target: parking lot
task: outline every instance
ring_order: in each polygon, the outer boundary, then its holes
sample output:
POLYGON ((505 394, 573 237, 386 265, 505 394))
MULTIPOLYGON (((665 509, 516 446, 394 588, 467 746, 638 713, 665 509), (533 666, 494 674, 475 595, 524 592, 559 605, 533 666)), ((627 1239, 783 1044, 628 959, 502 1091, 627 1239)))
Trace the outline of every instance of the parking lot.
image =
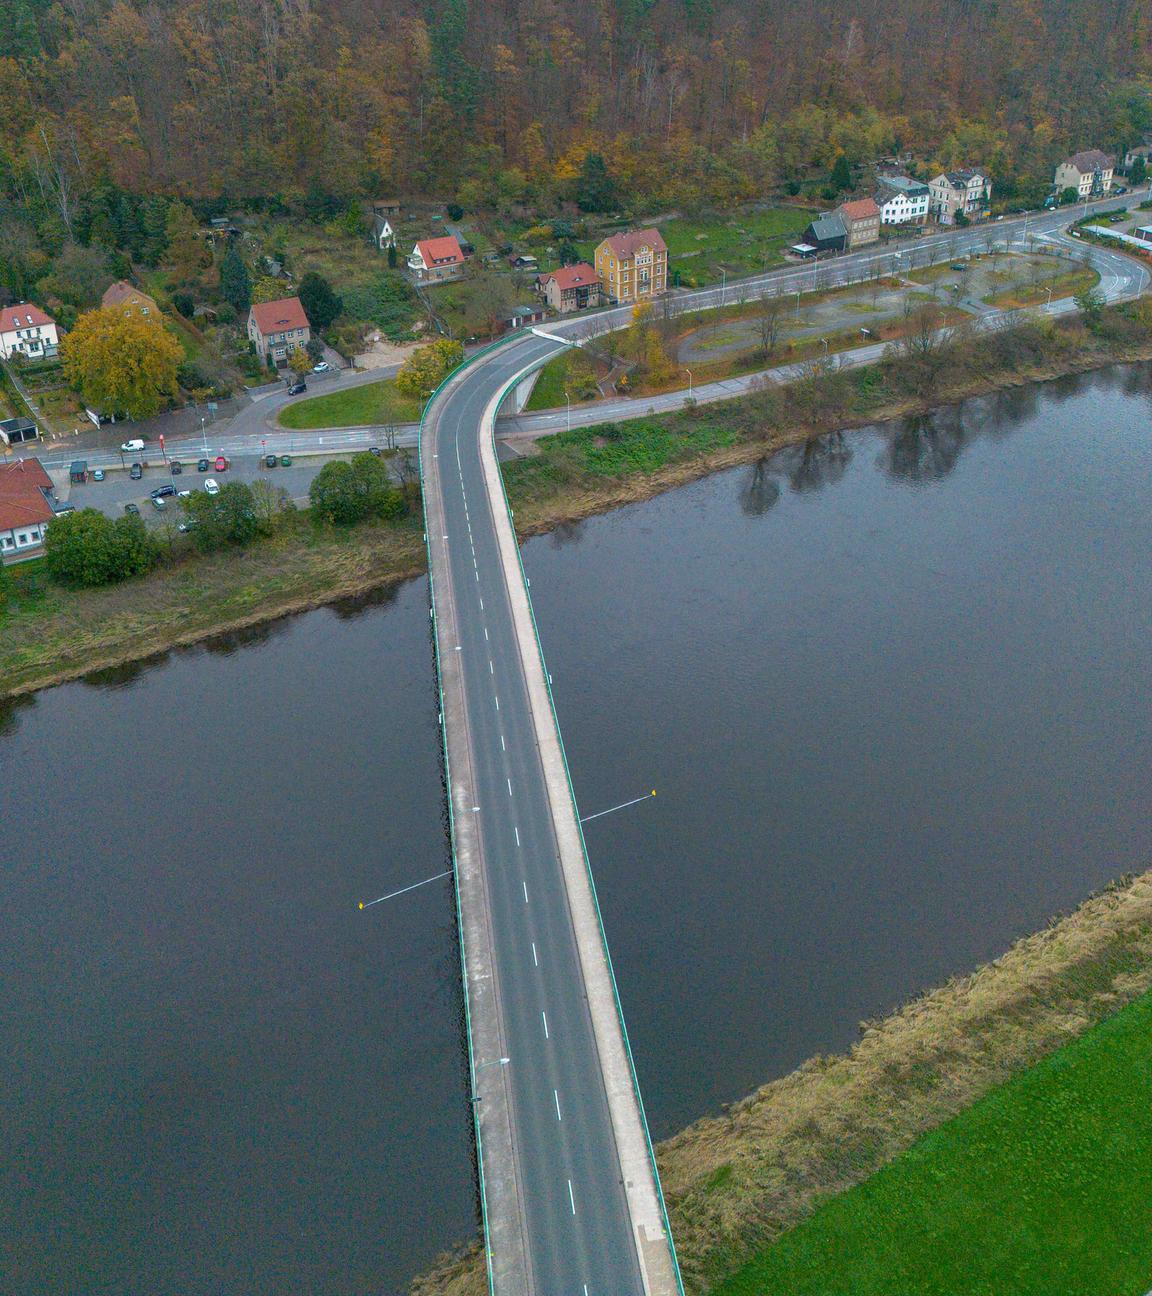
POLYGON ((164 517, 179 521, 182 515, 178 500, 168 497, 166 510, 158 510, 152 505, 151 491, 168 483, 178 490, 202 489, 206 478, 212 478, 221 486, 232 480, 250 482, 263 478, 286 490, 292 499, 305 504, 310 483, 322 466, 332 458, 348 456, 293 456, 290 467, 265 468, 263 456, 244 456, 231 459, 227 470, 218 472, 213 465, 208 472, 198 472, 195 461, 184 463, 182 473, 174 476, 163 463, 146 467, 140 480, 131 480, 128 471, 110 470, 102 483, 90 479, 84 483, 58 483, 56 494, 60 500, 69 500, 77 509, 95 508, 112 517, 123 515, 125 504, 136 503, 144 520, 159 523, 164 517))

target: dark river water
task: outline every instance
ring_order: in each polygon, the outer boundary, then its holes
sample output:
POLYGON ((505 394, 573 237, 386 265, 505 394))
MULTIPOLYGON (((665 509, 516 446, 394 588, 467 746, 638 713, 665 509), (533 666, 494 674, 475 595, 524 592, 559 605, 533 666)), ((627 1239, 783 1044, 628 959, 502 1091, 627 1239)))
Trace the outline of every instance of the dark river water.
MULTIPOLYGON (((658 789, 657 798, 588 825, 588 841, 649 1116, 657 1137, 820 1052, 850 1045, 859 1022, 988 957, 1118 873, 1152 866, 1152 652, 1152 368, 1138 366, 1010 393, 921 421, 833 438, 529 543, 526 559, 582 814, 658 789)), ((442 870, 446 857, 425 583, 417 581, 374 605, 319 612, 127 671, 56 689, 0 715, 0 1077, 0 1292, 97 1296, 395 1292, 442 1247, 472 1232, 474 1202, 451 887, 442 881, 361 913, 356 904, 442 870)))

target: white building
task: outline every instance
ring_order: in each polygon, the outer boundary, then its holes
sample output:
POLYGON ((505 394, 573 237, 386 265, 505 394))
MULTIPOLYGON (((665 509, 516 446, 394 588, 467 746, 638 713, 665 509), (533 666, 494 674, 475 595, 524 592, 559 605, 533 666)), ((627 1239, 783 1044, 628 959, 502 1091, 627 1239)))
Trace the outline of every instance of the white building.
POLYGON ((930 198, 930 193, 928 185, 901 175, 888 175, 879 177, 875 201, 880 210, 881 225, 891 225, 924 224, 928 217, 930 198))
POLYGON ((378 250, 383 251, 395 246, 395 233, 387 217, 375 213, 372 219, 372 239, 378 250))
POLYGON ((957 216, 961 213, 968 221, 975 221, 985 218, 989 213, 991 194, 991 180, 986 174, 976 168, 962 168, 940 175, 929 183, 929 213, 942 225, 956 224, 957 216))
POLYGON ((1057 196, 1069 189, 1075 190, 1079 198, 1102 197, 1111 192, 1113 181, 1114 159, 1096 148, 1076 153, 1057 166, 1055 170, 1054 182, 1057 196))
POLYGON ((57 353, 59 341, 56 322, 37 306, 26 303, 4 308, 0 313, 0 358, 9 359, 16 353, 22 353, 30 359, 53 358, 57 353))
POLYGON ((29 457, 0 465, 0 561, 40 548, 49 523, 56 513, 52 498, 53 482, 38 460, 29 457))

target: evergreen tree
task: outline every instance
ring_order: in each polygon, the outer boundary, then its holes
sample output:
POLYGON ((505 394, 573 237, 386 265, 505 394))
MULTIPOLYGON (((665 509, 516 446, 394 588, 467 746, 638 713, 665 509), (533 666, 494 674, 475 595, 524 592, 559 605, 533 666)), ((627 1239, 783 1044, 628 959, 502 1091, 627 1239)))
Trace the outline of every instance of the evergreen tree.
POLYGON ((327 329, 340 314, 343 308, 343 303, 340 297, 336 296, 327 280, 316 272, 310 270, 301 278, 298 295, 302 306, 312 328, 322 330, 327 329))
POLYGON ((847 156, 842 153, 837 156, 832 170, 830 182, 832 187, 839 193, 849 190, 852 186, 852 179, 851 168, 847 156))
POLYGON ((220 289, 222 297, 241 315, 248 311, 251 304, 251 279, 245 263, 234 246, 230 244, 221 263, 220 278, 220 289))
POLYGON ((618 205, 618 194, 615 180, 610 175, 602 154, 590 152, 585 157, 580 174, 576 181, 575 200, 582 210, 590 212, 606 212, 614 210, 618 205))

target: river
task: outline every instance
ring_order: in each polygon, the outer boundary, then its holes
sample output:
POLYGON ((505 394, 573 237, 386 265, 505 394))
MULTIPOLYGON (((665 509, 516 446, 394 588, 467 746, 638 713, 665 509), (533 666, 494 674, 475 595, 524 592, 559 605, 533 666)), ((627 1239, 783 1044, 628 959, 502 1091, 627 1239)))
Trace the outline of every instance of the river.
MULTIPOLYGON (((921 420, 830 438, 530 542, 524 551, 582 814, 658 789, 657 797, 588 825, 588 841, 650 1120, 659 1137, 812 1055, 849 1046, 861 1021, 988 957, 1118 873, 1152 866, 1152 653, 1152 366, 1133 366, 1010 392, 921 420)), ((426 591, 417 581, 375 602, 319 612, 45 693, 0 715, 3 1068, 0 1288, 22 1296, 71 1290, 93 1295, 395 1291, 439 1249, 471 1232, 474 1206, 451 887, 443 880, 362 912, 356 904, 441 871, 446 859, 426 591)))

